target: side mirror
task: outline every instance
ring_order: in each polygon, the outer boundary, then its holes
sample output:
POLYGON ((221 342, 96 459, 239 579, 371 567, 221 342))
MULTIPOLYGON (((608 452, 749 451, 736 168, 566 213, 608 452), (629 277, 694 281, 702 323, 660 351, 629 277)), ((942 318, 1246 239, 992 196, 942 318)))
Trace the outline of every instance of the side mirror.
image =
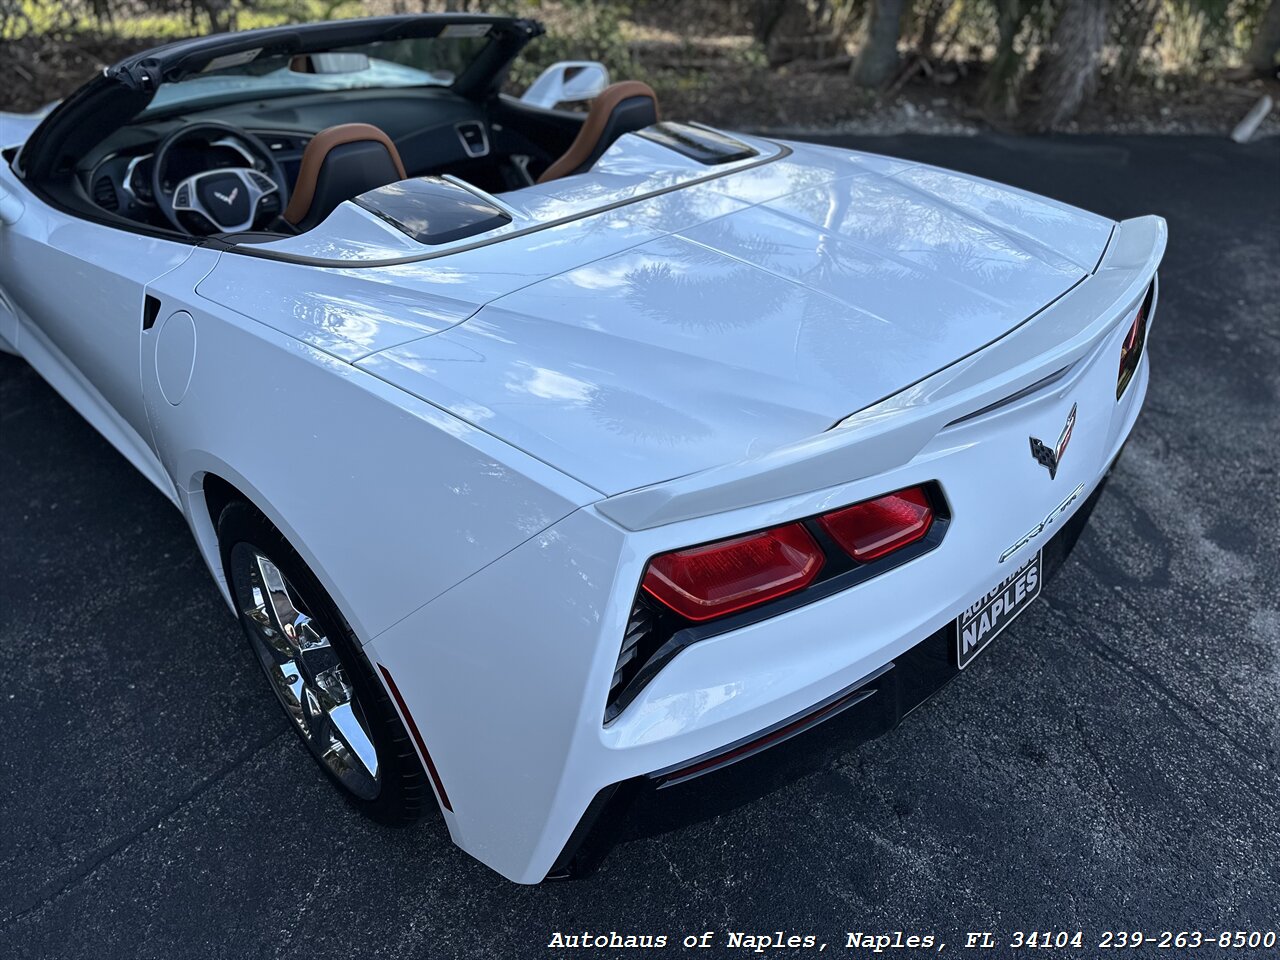
POLYGON ((602 63, 591 61, 561 61, 547 68, 530 86, 520 99, 524 102, 542 108, 552 108, 561 103, 586 101, 598 96, 610 83, 609 71, 602 63))

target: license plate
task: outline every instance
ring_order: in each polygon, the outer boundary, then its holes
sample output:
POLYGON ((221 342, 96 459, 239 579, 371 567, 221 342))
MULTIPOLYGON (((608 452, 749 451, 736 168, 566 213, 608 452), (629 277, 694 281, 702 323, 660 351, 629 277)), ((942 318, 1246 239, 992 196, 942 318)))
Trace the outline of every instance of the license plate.
POLYGON ((994 588, 976 601, 958 617, 956 622, 957 666, 963 670, 988 646, 993 639, 1036 599, 1040 592, 1042 551, 1038 553, 994 588))

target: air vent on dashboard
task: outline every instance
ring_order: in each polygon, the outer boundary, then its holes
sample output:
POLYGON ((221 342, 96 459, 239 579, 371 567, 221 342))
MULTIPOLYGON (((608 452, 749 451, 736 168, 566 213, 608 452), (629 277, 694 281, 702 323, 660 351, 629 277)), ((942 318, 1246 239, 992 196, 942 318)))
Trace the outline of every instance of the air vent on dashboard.
POLYGON ((474 158, 486 156, 490 149, 487 133, 483 124, 478 121, 465 121, 457 124, 455 128, 468 156, 474 158))
POLYGON ((93 200, 99 206, 110 211, 116 211, 119 207, 119 201, 115 186, 108 176, 104 175, 97 178, 93 185, 93 200))

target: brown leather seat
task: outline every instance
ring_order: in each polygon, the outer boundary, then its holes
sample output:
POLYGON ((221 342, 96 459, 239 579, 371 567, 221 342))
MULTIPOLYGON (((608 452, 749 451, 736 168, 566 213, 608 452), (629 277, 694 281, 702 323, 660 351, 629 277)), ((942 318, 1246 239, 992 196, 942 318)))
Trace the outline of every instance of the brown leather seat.
POLYGON ((610 146, 623 134, 644 128, 658 122, 659 116, 656 95, 647 84, 637 81, 623 81, 609 86, 592 101, 587 116, 579 133, 566 152, 546 169, 537 180, 542 183, 589 169, 610 146))
POLYGON ((317 133, 308 144, 303 154, 300 171, 283 218, 301 231, 309 230, 322 221, 341 203, 368 191, 407 178, 401 159, 393 142, 385 132, 371 124, 351 123, 331 127, 317 133))

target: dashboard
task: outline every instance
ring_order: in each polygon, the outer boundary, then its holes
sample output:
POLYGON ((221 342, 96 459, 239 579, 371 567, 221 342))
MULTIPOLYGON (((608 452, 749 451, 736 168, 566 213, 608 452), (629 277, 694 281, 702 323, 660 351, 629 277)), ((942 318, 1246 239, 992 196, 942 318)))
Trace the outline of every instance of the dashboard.
MULTIPOLYGON (((155 206, 153 176, 154 151, 145 153, 111 155, 94 168, 89 179, 93 198, 98 205, 110 210, 120 210, 122 197, 126 208, 150 208, 155 206)), ((246 168, 263 170, 264 166, 231 136, 202 146, 183 144, 172 149, 161 188, 171 194, 182 180, 199 173, 225 168, 246 168)), ((296 180, 296 164, 292 177, 296 180)))
MULTIPOLYGON (((213 120, 253 134, 266 146, 284 174, 286 188, 291 191, 298 176, 302 155, 312 136, 328 127, 351 122, 371 123, 391 136, 410 177, 450 171, 485 189, 497 191, 519 186, 503 163, 506 149, 540 152, 536 145, 492 122, 482 106, 438 87, 386 90, 333 91, 211 106, 178 114, 142 116, 108 136, 76 170, 84 191, 98 207, 139 222, 164 225, 152 188, 152 168, 157 145, 177 129, 213 120)), ((265 166, 231 136, 202 144, 176 146, 167 159, 163 189, 171 190, 186 177, 215 169, 250 168, 265 172, 265 166)))

